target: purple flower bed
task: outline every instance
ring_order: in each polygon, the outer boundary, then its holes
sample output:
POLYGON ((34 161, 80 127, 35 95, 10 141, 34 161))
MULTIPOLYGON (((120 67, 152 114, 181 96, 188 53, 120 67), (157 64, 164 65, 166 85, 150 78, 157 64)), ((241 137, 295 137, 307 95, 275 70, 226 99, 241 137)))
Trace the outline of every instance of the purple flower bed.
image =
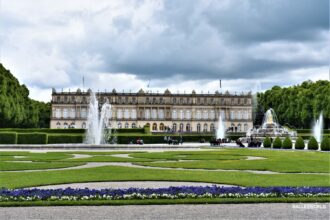
POLYGON ((240 187, 219 187, 215 185, 213 186, 198 187, 192 186, 175 187, 152 189, 133 188, 123 189, 103 189, 99 190, 86 188, 82 189, 64 188, 66 189, 4 189, 0 189, 0 201, 16 201, 61 200, 110 200, 133 199, 173 199, 196 198, 264 198, 287 197, 330 197, 330 187, 248 187, 244 188, 240 187))

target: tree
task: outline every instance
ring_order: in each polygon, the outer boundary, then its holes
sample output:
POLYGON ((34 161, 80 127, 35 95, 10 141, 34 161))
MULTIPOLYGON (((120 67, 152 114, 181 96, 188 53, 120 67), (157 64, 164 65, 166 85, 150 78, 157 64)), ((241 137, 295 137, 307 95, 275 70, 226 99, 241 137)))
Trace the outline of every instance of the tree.
POLYGON ((268 137, 266 137, 263 142, 264 149, 265 148, 270 148, 272 143, 271 142, 270 138, 268 137))
POLYGON ((284 149, 292 149, 292 142, 290 138, 288 137, 286 137, 283 142, 282 147, 284 149))
POLYGON ((305 143, 302 137, 298 137, 295 143, 295 149, 304 149, 305 147, 305 143))
POLYGON ((321 150, 324 151, 330 151, 330 141, 328 137, 324 137, 321 144, 321 150))
POLYGON ((315 138, 316 137, 311 137, 308 143, 308 149, 311 150, 318 150, 318 143, 315 138))
POLYGON ((276 137, 273 143, 273 148, 274 148, 278 149, 282 147, 282 142, 280 138, 278 137, 276 137))

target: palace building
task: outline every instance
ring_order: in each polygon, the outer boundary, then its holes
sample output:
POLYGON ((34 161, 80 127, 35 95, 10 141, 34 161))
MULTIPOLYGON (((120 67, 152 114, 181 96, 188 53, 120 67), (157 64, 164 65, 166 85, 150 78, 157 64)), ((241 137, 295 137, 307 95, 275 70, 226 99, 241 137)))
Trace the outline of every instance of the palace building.
MULTIPOLYGON (((164 132, 168 131, 179 132, 214 132, 218 125, 218 121, 220 114, 227 129, 232 132, 245 132, 253 127, 252 114, 252 97, 251 93, 243 94, 230 94, 229 92, 223 93, 216 92, 212 94, 198 94, 194 91, 188 94, 175 94, 167 90, 163 93, 154 93, 142 90, 136 93, 118 92, 115 89, 111 92, 100 92, 96 93, 100 106, 108 100, 112 107, 111 119, 107 126, 118 128, 138 128, 148 124, 152 132, 164 132)), ((79 89, 74 92, 57 92, 54 88, 52 94, 52 108, 50 128, 86 128, 91 89, 85 92, 79 89)))

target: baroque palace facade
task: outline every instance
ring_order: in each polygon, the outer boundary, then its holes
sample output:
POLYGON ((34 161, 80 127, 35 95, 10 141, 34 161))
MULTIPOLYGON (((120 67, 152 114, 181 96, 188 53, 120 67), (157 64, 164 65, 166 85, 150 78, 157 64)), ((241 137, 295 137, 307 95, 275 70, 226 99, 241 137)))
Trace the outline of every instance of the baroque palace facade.
MULTIPOLYGON (((96 93, 100 106, 108 100, 112 107, 111 119, 107 126, 119 128, 137 128, 149 124, 152 132, 164 132, 168 131, 177 132, 214 132, 218 125, 218 121, 220 114, 227 129, 232 132, 245 132, 253 127, 252 116, 252 97, 251 93, 243 94, 231 94, 227 92, 223 94, 218 92, 211 94, 198 94, 194 91, 188 94, 174 94, 167 90, 163 93, 156 93, 146 92, 141 89, 138 93, 133 93, 116 92, 115 88, 112 92, 100 92, 96 93)), ((84 92, 79 89, 74 92, 58 92, 53 88, 52 95, 52 111, 50 128, 86 128, 90 96, 91 90, 84 92)))

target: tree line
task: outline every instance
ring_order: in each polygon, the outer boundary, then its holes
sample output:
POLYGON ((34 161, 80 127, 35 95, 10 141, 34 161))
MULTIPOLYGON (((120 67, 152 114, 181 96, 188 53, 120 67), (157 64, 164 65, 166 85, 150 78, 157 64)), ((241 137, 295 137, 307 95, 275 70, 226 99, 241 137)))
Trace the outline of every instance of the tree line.
POLYGON ((288 87, 283 87, 275 86, 271 89, 257 95, 258 102, 256 112, 255 123, 260 125, 262 120, 263 113, 269 108, 273 108, 277 115, 279 122, 283 125, 287 125, 294 128, 311 128, 314 122, 319 116, 321 112, 323 112, 324 122, 324 128, 330 129, 330 82, 326 80, 315 81, 317 82, 306 81, 299 85, 288 87))
POLYGON ((46 103, 37 101, 29 98, 29 92, 28 88, 24 84, 20 85, 19 81, 0 63, 0 128, 40 128, 49 127, 50 115, 50 103, 46 103))

